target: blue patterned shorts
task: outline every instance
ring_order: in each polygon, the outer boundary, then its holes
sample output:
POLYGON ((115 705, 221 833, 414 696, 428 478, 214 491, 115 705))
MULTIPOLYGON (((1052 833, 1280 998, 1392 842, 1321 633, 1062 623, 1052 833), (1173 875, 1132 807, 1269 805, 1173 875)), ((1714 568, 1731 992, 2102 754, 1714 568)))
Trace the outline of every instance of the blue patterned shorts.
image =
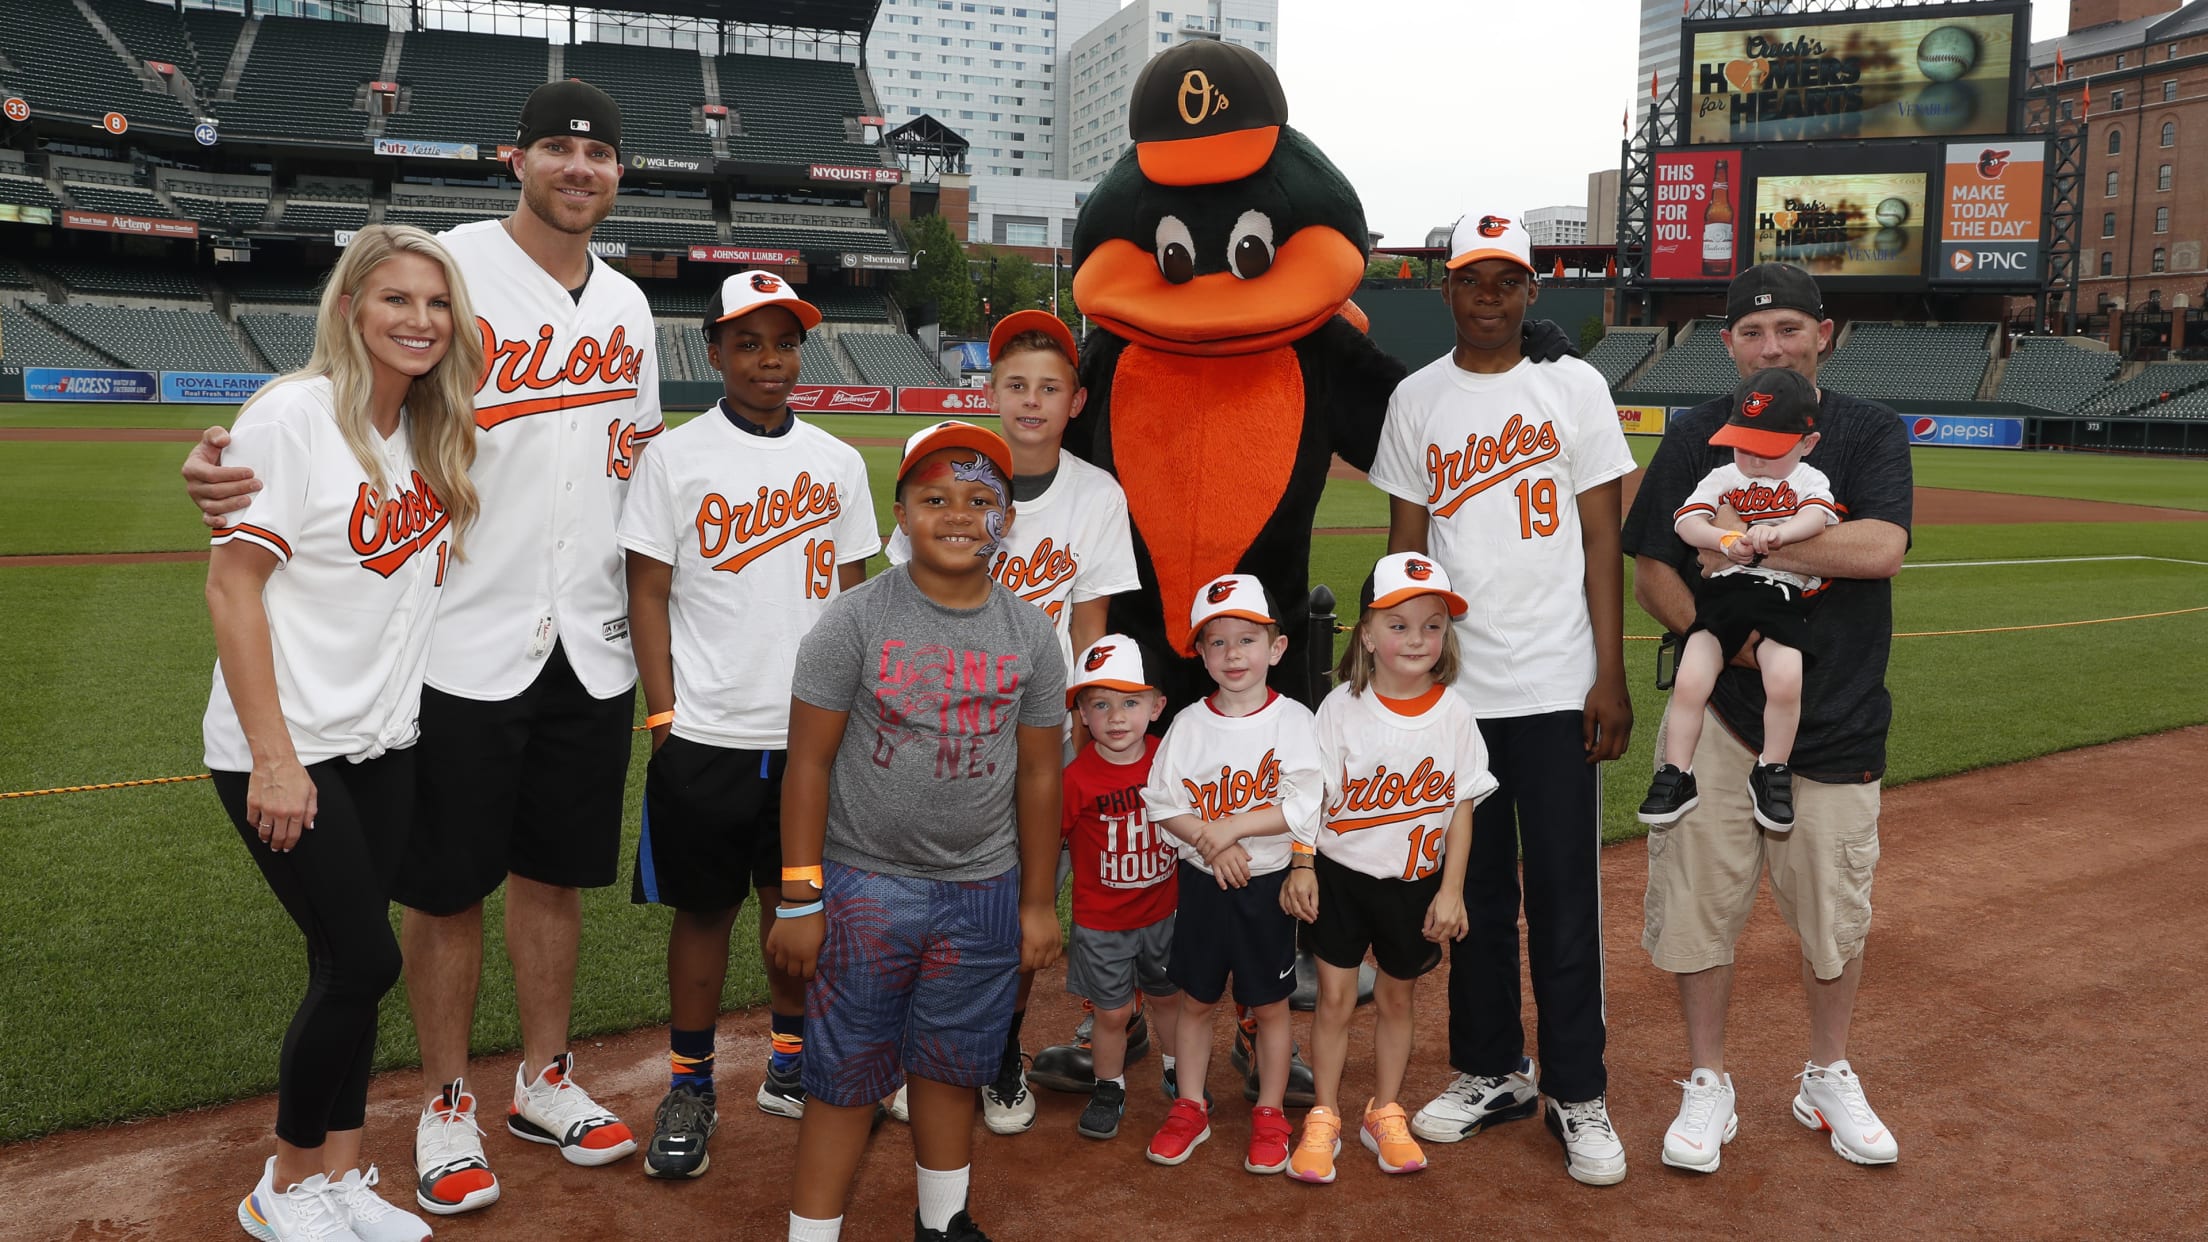
POLYGON ((807 988, 803 1084, 807 1094, 835 1107, 870 1105, 892 1094, 908 1074, 955 1086, 978 1087, 996 1078, 1015 1000, 1020 950, 1019 868, 985 881, 955 882, 871 873, 829 861, 824 863, 825 935, 815 976, 807 988))

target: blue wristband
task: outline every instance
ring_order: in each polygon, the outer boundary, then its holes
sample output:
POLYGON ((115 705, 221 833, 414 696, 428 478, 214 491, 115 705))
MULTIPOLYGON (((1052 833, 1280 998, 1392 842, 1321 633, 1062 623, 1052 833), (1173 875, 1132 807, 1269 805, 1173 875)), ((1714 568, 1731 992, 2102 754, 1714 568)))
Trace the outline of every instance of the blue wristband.
POLYGON ((789 919, 806 917, 823 912, 825 907, 824 900, 816 900, 810 903, 793 907, 776 906, 774 913, 777 919, 789 919))

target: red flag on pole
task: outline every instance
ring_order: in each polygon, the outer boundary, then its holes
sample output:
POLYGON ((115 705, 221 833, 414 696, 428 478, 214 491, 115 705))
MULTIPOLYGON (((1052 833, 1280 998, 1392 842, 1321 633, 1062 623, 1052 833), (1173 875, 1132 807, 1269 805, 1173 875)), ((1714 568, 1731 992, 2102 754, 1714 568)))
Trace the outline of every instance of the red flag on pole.
POLYGON ((2055 54, 2055 74, 2058 81, 2063 79, 2066 72, 2066 67, 2063 49, 2059 45, 2055 54))
POLYGON ((1652 101, 1658 101, 1660 98, 1658 89, 1660 72, 1652 70, 1651 81, 1651 97, 1652 101))
POLYGON ((1629 107, 1621 111, 1621 135, 1629 133, 1630 129, 1629 122, 1631 111, 1629 107))
POLYGON ((2083 119, 2089 119, 2091 102, 2090 83, 2088 80, 2083 89, 2081 113, 2083 119))

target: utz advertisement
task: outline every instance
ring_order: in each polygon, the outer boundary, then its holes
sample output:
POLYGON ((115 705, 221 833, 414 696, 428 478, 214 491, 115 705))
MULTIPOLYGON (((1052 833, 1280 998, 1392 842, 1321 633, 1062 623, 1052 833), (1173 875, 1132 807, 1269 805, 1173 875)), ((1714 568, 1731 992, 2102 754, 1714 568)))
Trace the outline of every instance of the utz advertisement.
POLYGON ((153 402, 159 399, 158 376, 152 372, 132 370, 50 368, 31 367, 24 371, 24 391, 26 399, 32 401, 103 402, 153 402))
POLYGON ((1786 261, 1821 277, 1917 278, 1923 276, 1925 219, 1929 176, 1922 172, 1857 172, 1836 174, 1760 176, 1755 185, 1753 262, 1786 261))
POLYGON ((1737 232, 1742 210, 1742 154, 1737 150, 1660 151, 1653 158, 1653 198, 1648 273, 1655 280, 1729 281, 1735 273, 1737 232))
POLYGON ((1936 281, 1982 283, 2029 283, 2035 280, 2040 267, 2045 191, 2045 141, 2006 139, 1946 145, 1938 262, 1930 274, 1936 281))
POLYGON ((237 404, 249 399, 274 377, 268 374, 238 373, 169 372, 161 372, 161 402, 173 403, 237 404))
POLYGON ((1902 19, 1866 20, 1852 16, 1790 18, 1782 23, 1725 22, 1721 28, 1690 25, 1682 81, 1686 85, 1685 126, 1689 144, 1726 144, 1821 140, 1937 137, 1960 134, 1995 134, 2011 132, 2020 8, 1988 12, 1939 9, 1902 19))

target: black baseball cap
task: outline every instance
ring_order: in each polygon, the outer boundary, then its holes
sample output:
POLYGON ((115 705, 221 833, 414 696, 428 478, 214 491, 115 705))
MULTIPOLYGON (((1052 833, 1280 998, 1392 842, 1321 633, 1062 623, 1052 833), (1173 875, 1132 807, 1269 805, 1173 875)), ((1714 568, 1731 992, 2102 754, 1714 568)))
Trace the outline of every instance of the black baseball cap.
POLYGON ((1815 431, 1820 405, 1817 390, 1808 378, 1788 368, 1769 368, 1754 373, 1734 391, 1732 412, 1726 423, 1710 439, 1711 446, 1737 447, 1762 458, 1777 458, 1792 450, 1803 437, 1815 431))
POLYGON ((621 143, 621 113, 618 103, 603 91, 582 80, 573 78, 544 84, 531 92, 524 104, 517 129, 516 145, 524 149, 546 137, 565 136, 599 141, 618 149, 621 143))
POLYGON ((1138 74, 1129 99, 1129 130, 1143 175, 1154 183, 1177 186, 1218 184, 1248 177, 1269 161, 1287 117, 1286 97, 1274 69, 1252 49, 1223 41, 1198 39, 1186 42, 1150 60, 1138 74))
POLYGON ((1728 291, 1726 306, 1727 328, 1750 314, 1773 309, 1791 309, 1803 312, 1818 320, 1825 318, 1820 291, 1813 277, 1801 268, 1778 262, 1765 262, 1749 267, 1733 280, 1728 291))

